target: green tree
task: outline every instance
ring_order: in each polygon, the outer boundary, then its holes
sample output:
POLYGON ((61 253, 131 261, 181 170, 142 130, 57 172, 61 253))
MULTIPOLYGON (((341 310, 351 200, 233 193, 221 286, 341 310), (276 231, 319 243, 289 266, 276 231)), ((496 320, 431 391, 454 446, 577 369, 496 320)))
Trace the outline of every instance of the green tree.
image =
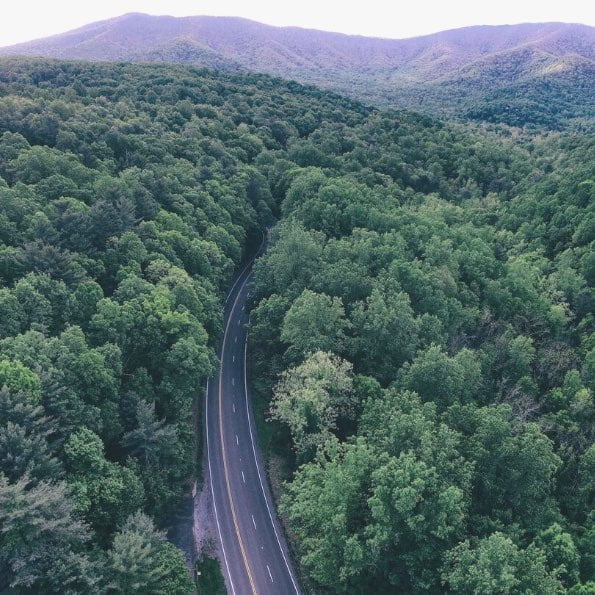
POLYGON ((150 518, 140 512, 129 517, 114 538, 112 546, 108 552, 107 577, 109 592, 129 594, 152 594, 165 593, 173 595, 191 594, 194 590, 181 554, 165 541, 165 534, 156 530, 150 518))
POLYGON ((554 477, 561 464, 560 457, 555 453, 553 443, 535 424, 515 422, 512 418, 510 408, 506 406, 466 407, 454 406, 445 414, 450 426, 461 431, 465 437, 461 449, 467 459, 474 462, 473 494, 471 514, 472 525, 479 534, 509 525, 513 533, 518 526, 532 537, 558 519, 559 511, 554 498, 554 477))
POLYGON ((36 427, 27 429, 10 421, 4 425, 0 425, 0 471, 11 481, 15 481, 21 477, 27 475, 33 481, 44 479, 49 480, 62 476, 62 466, 49 448, 46 434, 35 432, 36 427))
POLYGON ((580 556, 573 539, 571 535, 563 530, 559 523, 554 523, 538 535, 534 543, 545 554, 546 566, 562 583, 566 587, 570 587, 579 581, 579 568, 580 556))
POLYGON ((472 351, 464 349, 457 353, 454 357, 450 357, 437 346, 433 345, 426 350, 417 354, 411 363, 402 367, 399 382, 403 389, 417 392, 424 400, 434 402, 443 408, 455 402, 469 402, 476 398, 481 384, 481 368, 476 356, 472 351))
POLYGON ((369 400, 362 415, 360 435, 351 442, 340 444, 333 437, 319 450, 314 460, 300 467, 282 499, 282 508, 288 515, 296 533, 303 560, 311 575, 319 584, 345 591, 382 592, 427 592, 438 588, 440 578, 438 570, 442 556, 464 533, 470 486, 471 466, 460 456, 458 435, 438 421, 434 405, 424 404, 414 394, 384 391, 382 395, 369 400))
POLYGON ((311 457, 317 446, 323 444, 338 427, 339 420, 353 418, 355 411, 355 407, 351 364, 334 355, 321 351, 317 351, 308 357, 302 364, 283 373, 275 388, 270 413, 272 418, 280 421, 288 426, 292 437, 294 447, 301 460, 311 457))
POLYGON ((348 328, 349 324, 345 317, 344 306, 339 298, 332 298, 324 294, 318 294, 306 289, 293 303, 285 315, 281 328, 281 340, 290 344, 288 355, 292 361, 299 360, 309 353, 333 350, 342 353, 345 343, 345 332, 348 328))
POLYGON ((109 536, 129 515, 142 507, 144 498, 144 490, 141 482, 133 470, 105 459, 102 440, 90 430, 83 428, 71 436, 64 446, 67 463, 67 480, 72 492, 77 511, 85 517, 103 541, 107 541, 109 536))
POLYGON ((21 324, 21 319, 22 315, 20 311, 20 306, 14 293, 6 288, 2 288, 0 291, 0 330, 1 336, 5 337, 17 334, 20 330, 21 324))
POLYGON ((444 581, 453 592, 478 595, 496 593, 511 594, 532 593, 554 594, 563 592, 562 586, 554 573, 547 570, 545 557, 540 550, 531 546, 525 550, 518 548, 510 538, 500 533, 494 533, 472 545, 467 541, 460 544, 448 553, 443 576, 444 581))
POLYGON ((5 388, 16 393, 21 393, 34 404, 38 404, 40 399, 41 385, 39 377, 18 361, 9 361, 3 358, 0 362, 0 387, 5 388))
POLYGON ((137 404, 136 413, 137 427, 125 434, 122 439, 122 445, 130 451, 132 455, 141 458, 146 466, 158 464, 162 455, 168 453, 177 439, 175 428, 156 418, 154 404, 139 400, 137 404))
POLYGON ((63 483, 55 484, 43 481, 33 486, 29 486, 29 480, 25 477, 10 485, 5 477, 0 475, 0 585, 3 590, 29 591, 54 593, 94 591, 98 586, 97 569, 87 556, 86 545, 90 537, 87 527, 78 519, 63 483))
POLYGON ((391 289, 384 292, 379 288, 375 288, 368 299, 355 305, 351 319, 353 324, 355 337, 352 343, 354 358, 358 363, 357 371, 374 376, 385 383, 395 379, 397 369, 414 354, 418 340, 418 325, 411 307, 409 297, 405 293, 391 289))
POLYGON ((587 517, 585 524, 585 529, 579 540, 578 544, 581 557, 581 578, 586 582, 591 581, 595 582, 595 512, 592 511, 587 517))
POLYGON ((255 290, 257 295, 271 290, 280 294, 298 296, 319 268, 323 242, 322 235, 307 231, 300 225, 291 221, 280 225, 275 230, 272 240, 272 244, 267 253, 255 266, 255 290))
POLYGON ((374 454, 362 439, 353 444, 339 444, 336 439, 331 439, 319 452, 313 462, 302 466, 282 497, 281 510, 289 516, 301 554, 301 558, 310 575, 318 584, 344 591, 372 579, 366 571, 369 567, 367 563, 367 551, 363 521, 352 523, 352 511, 365 509, 365 502, 369 494, 368 489, 369 473, 374 464, 374 454))

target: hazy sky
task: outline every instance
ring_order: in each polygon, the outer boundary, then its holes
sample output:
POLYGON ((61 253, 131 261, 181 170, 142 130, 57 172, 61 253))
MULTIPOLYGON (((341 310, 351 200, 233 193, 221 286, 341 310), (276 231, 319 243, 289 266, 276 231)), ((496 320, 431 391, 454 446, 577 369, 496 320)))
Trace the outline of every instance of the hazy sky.
POLYGON ((578 22, 595 26, 595 2, 587 0, 360 0, 293 0, 289 2, 278 0, 102 0, 94 1, 74 0, 0 0, 0 46, 60 33, 94 21, 121 15, 127 12, 141 12, 181 16, 205 14, 241 16, 274 25, 294 25, 348 33, 396 38, 409 37, 468 25, 555 21, 578 22))

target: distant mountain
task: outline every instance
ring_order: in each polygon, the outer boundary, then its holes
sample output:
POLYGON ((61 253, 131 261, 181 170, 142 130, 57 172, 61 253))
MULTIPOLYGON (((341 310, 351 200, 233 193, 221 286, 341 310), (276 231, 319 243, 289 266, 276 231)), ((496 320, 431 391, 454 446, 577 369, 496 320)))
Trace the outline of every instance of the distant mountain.
POLYGON ((98 22, 64 34, 0 49, 2 55, 33 55, 58 58, 142 62, 174 62, 227 70, 257 70, 336 90, 375 104, 412 108, 420 111, 514 124, 532 123, 555 127, 568 120, 592 116, 595 84, 595 28, 576 24, 555 23, 468 27, 409 39, 397 40, 355 36, 291 27, 273 27, 241 18, 200 16, 179 18, 132 13, 114 19, 98 22))

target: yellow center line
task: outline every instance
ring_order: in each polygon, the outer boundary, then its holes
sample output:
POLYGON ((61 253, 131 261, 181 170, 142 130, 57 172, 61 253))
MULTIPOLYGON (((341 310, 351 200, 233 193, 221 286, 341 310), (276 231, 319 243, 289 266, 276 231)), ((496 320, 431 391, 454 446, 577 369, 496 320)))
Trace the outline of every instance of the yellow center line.
POLYGON ((249 274, 242 284, 235 299, 226 325, 221 354, 222 353, 219 376, 219 418, 220 434, 226 486, 231 509, 233 522, 245 567, 247 572, 253 595, 257 595, 253 577, 247 558, 243 542, 238 525, 236 511, 231 492, 225 446, 223 430, 222 403, 222 381, 224 356, 230 322, 238 300, 245 285, 249 277, 249 274))

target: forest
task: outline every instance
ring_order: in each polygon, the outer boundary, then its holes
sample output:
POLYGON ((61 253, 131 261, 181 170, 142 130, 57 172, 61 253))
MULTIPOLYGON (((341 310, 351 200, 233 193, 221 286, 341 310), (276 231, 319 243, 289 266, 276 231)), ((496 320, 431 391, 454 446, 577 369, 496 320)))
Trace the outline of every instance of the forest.
POLYGON ((215 351, 222 327, 222 303, 231 278, 262 228, 272 228, 268 251, 256 263, 250 327, 251 376, 270 435, 264 455, 282 461, 280 506, 306 590, 316 593, 595 593, 595 345, 593 326, 595 267, 595 150, 592 137, 575 133, 526 134, 500 126, 468 127, 402 111, 381 111, 328 92, 263 75, 222 73, 181 66, 67 62, 13 58, 0 60, 0 593, 193 593, 182 554, 165 537, 168 518, 201 469, 200 395, 217 364, 215 351))
POLYGON ((352 593, 595 593, 595 431, 594 252, 595 226, 594 146, 592 137, 575 135, 525 139, 521 142, 462 134, 428 121, 417 121, 413 130, 404 115, 374 114, 360 128, 348 130, 330 126, 313 132, 300 147, 319 158, 293 157, 299 165, 278 189, 273 163, 266 174, 280 200, 281 221, 274 231, 267 255, 257 262, 251 333, 254 377, 270 421, 276 425, 269 449, 287 463, 280 505, 297 551, 313 590, 352 593))
POLYGON ((356 36, 296 27, 277 27, 237 17, 194 16, 181 18, 135 13, 130 13, 56 36, 0 48, 0 55, 22 55, 98 61, 164 62, 234 72, 261 72, 334 91, 368 104, 384 108, 405 108, 434 117, 472 122, 487 122, 534 130, 595 130, 593 96, 595 29, 587 25, 556 22, 464 27, 403 39, 356 36))

